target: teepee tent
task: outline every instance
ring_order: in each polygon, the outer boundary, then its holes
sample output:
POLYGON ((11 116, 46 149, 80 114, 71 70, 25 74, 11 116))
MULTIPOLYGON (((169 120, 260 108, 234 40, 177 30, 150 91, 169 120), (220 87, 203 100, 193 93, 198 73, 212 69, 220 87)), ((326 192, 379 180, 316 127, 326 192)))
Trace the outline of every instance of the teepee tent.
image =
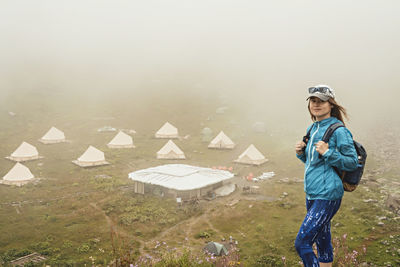
POLYGON ((205 251, 211 254, 216 256, 220 256, 227 255, 228 253, 228 251, 224 245, 217 242, 216 242, 210 241, 212 242, 208 242, 206 246, 204 248, 205 251))
POLYGON ((133 145, 133 140, 131 136, 121 131, 106 145, 110 148, 132 148, 136 147, 133 145))
POLYGON ((235 145, 231 139, 222 131, 209 143, 208 148, 227 149, 232 149, 236 146, 235 145))
POLYGON ((168 122, 167 122, 156 132, 155 137, 158 138, 178 138, 178 129, 168 122))
POLYGON ((58 129, 54 127, 51 127, 50 129, 39 141, 45 144, 51 144, 64 142, 66 141, 64 133, 58 129))
POLYGON ((22 142, 22 143, 9 157, 5 157, 8 159, 19 162, 33 160, 41 158, 38 153, 38 151, 35 146, 28 144, 30 143, 22 142))
POLYGON ((169 140, 157 153, 157 158, 160 159, 185 159, 185 156, 183 151, 171 140, 169 140))
POLYGON ((28 182, 33 179, 34 179, 34 176, 28 168, 22 164, 18 162, 14 165, 14 166, 3 178, 2 184, 12 184, 20 186, 28 182))
POLYGON ((253 144, 251 144, 238 158, 235 162, 245 164, 256 165, 260 165, 268 161, 253 144))
POLYGON ((105 162, 104 152, 103 152, 92 146, 89 146, 87 150, 76 160, 72 161, 74 163, 79 166, 84 167, 97 166, 109 164, 106 160, 105 162))

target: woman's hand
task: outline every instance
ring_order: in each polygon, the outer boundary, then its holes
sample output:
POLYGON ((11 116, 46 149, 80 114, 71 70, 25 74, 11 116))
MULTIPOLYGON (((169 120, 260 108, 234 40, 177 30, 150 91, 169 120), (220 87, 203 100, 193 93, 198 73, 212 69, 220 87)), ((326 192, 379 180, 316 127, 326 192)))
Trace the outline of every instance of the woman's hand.
POLYGON ((306 146, 306 144, 302 141, 300 141, 296 143, 295 146, 295 150, 297 155, 299 155, 303 154, 303 148, 307 147, 306 146))
POLYGON ((323 155, 329 148, 329 144, 322 141, 320 141, 315 144, 316 150, 320 155, 323 155))

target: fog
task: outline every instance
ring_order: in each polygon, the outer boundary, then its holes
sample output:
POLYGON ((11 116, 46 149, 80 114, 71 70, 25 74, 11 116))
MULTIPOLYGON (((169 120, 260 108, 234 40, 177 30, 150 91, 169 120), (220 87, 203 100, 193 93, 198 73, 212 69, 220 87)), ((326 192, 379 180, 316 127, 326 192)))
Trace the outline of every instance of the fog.
POLYGON ((323 1, 319 0, 248 1, 230 0, 164 0, 130 1, 114 0, 26 1, 2 0, 0 4, 0 89, 1 105, 12 108, 11 95, 33 90, 67 92, 83 91, 97 99, 112 92, 127 93, 150 97, 159 93, 174 92, 226 96, 230 102, 242 105, 246 115, 258 120, 273 116, 277 122, 290 124, 296 122, 303 127, 309 123, 305 100, 307 87, 316 84, 328 84, 336 90, 337 100, 347 108, 355 128, 367 124, 371 127, 382 121, 395 124, 400 122, 395 115, 399 114, 398 100, 400 85, 400 33, 400 2, 396 0, 323 1))

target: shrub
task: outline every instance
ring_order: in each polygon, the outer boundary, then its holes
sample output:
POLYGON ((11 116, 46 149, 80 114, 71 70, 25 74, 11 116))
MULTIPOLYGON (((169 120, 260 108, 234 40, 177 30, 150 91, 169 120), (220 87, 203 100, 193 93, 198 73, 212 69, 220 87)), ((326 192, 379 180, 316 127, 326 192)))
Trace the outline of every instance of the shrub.
POLYGON ((215 235, 215 231, 211 229, 207 229, 207 230, 196 234, 195 237, 195 238, 199 239, 200 238, 205 238, 207 239, 215 235))
POLYGON ((83 244, 79 247, 77 249, 78 253, 85 253, 89 252, 90 248, 89 244, 85 243, 83 244))
POLYGON ((278 266, 284 266, 284 264, 281 257, 276 255, 263 255, 258 258, 257 258, 253 264, 253 266, 269 266, 273 267, 278 266))
POLYGON ((62 248, 65 248, 63 249, 68 248, 69 248, 73 246, 72 242, 68 240, 65 240, 63 243, 62 248))
POLYGON ((258 224, 256 227, 256 231, 259 232, 263 232, 264 230, 264 226, 262 224, 258 224))

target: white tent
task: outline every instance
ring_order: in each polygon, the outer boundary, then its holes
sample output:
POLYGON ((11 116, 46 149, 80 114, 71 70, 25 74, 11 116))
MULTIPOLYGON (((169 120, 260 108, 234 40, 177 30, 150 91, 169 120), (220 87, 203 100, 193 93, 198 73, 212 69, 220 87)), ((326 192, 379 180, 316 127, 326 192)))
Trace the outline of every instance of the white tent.
POLYGON ((260 165, 268 161, 253 144, 251 144, 238 158, 235 162, 245 164, 256 165, 260 165))
POLYGON ((158 138, 178 138, 178 129, 168 122, 167 122, 156 132, 155 137, 158 138))
POLYGON ((134 181, 134 189, 135 193, 155 192, 151 188, 161 187, 162 195, 174 197, 178 197, 184 199, 199 197, 206 195, 210 192, 230 182, 234 175, 234 174, 228 171, 218 170, 182 164, 167 164, 133 172, 129 174, 129 178, 134 181))
POLYGON ((92 146, 89 146, 87 150, 76 160, 72 161, 74 163, 79 166, 84 167, 97 166, 109 164, 105 159, 104 154, 105 153, 92 146))
POLYGON ((22 142, 22 143, 9 157, 5 157, 8 159, 19 162, 38 159, 41 158, 43 157, 39 156, 38 151, 35 146, 28 144, 30 143, 22 142))
POLYGON ((227 149, 232 149, 236 146, 235 145, 231 139, 222 131, 209 143, 208 148, 227 149))
POLYGON ((185 159, 185 156, 183 151, 171 140, 169 140, 157 153, 157 158, 160 159, 185 159))
POLYGON ((33 179, 34 179, 34 176, 28 168, 22 164, 18 162, 14 165, 14 166, 3 178, 2 184, 12 184, 20 186, 28 182, 33 179))
POLYGON ((39 141, 45 144, 51 144, 64 142, 66 141, 64 133, 58 129, 54 127, 51 127, 50 129, 39 141))
POLYGON ((121 131, 117 132, 119 133, 106 145, 110 148, 132 148, 136 147, 133 145, 133 140, 131 136, 121 131))

